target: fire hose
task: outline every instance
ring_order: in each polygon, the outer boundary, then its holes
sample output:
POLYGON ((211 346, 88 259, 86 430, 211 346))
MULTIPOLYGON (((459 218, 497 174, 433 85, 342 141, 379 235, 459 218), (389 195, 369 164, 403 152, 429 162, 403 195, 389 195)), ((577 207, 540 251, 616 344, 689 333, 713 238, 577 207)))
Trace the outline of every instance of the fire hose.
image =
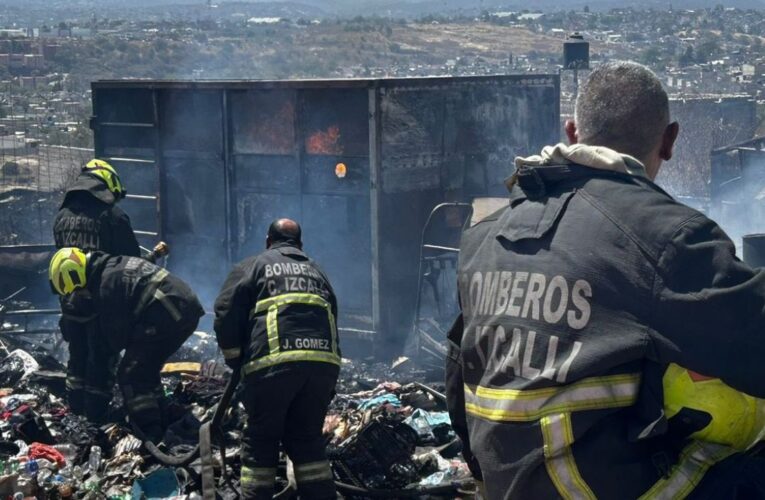
MULTIPOLYGON (((135 423, 131 421, 132 428, 137 437, 142 441, 147 451, 157 460, 164 465, 172 467, 188 466, 197 456, 201 457, 203 500, 215 500, 214 475, 212 452, 212 440, 213 436, 217 437, 221 422, 230 404, 240 379, 239 371, 235 369, 228 382, 219 402, 218 402, 211 420, 202 424, 199 431, 200 441, 191 451, 182 455, 170 455, 165 453, 156 446, 135 423)), ((221 445, 221 464, 223 469, 221 477, 225 479, 225 447, 221 445)))
MULTIPOLYGON (((177 467, 188 465, 199 456, 201 458, 202 496, 203 500, 215 500, 216 496, 214 482, 214 467, 212 455, 212 437, 217 435, 222 420, 234 394, 240 380, 239 371, 235 370, 229 380, 222 396, 215 409, 212 419, 201 426, 199 433, 200 441, 191 451, 182 455, 170 455, 165 453, 156 446, 135 423, 131 422, 133 430, 138 438, 142 440, 145 448, 155 459, 166 466, 177 467)), ((462 480, 439 485, 410 487, 402 489, 371 489, 350 484, 335 480, 336 489, 342 493, 360 495, 372 498, 411 498, 449 493, 463 489, 471 484, 473 480, 462 480)), ((221 446, 220 450, 222 471, 220 476, 227 482, 225 471, 225 447, 221 446)), ((441 394, 423 384, 416 384, 438 398, 444 398, 441 394)), ((285 498, 290 496, 291 484, 284 490, 273 498, 285 498)))

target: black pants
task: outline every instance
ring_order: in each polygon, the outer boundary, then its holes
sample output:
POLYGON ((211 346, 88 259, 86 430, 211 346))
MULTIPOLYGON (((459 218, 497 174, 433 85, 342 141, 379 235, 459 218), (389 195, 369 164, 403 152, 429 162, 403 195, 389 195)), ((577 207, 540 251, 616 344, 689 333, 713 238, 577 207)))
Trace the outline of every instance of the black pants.
POLYGON ((104 340, 104 334, 100 331, 96 320, 84 323, 63 319, 60 324, 63 337, 68 341, 69 357, 67 368, 67 393, 69 406, 72 412, 85 416, 94 423, 103 423, 106 419, 109 403, 112 398, 112 389, 114 384, 119 356, 104 340))
POLYGON ((322 499, 336 498, 333 476, 326 454, 322 430, 325 416, 333 394, 339 371, 338 366, 319 362, 294 362, 255 372, 246 377, 244 402, 248 417, 242 451, 242 493, 245 498, 270 499, 274 493, 275 474, 278 463, 280 442, 293 463, 300 497, 322 499))
POLYGON ((160 303, 153 303, 147 308, 141 324, 136 329, 125 350, 124 355, 120 363, 117 376, 129 417, 149 438, 156 442, 161 438, 164 432, 162 417, 162 408, 164 404, 164 395, 161 384, 160 372, 167 359, 178 350, 193 333, 198 323, 198 318, 188 319, 175 322, 160 303))

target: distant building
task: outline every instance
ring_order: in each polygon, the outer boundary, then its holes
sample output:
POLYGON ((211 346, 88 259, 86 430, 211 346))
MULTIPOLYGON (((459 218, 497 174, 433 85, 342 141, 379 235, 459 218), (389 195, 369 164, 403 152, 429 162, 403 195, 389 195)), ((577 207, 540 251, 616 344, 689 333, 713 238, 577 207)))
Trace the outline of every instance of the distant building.
POLYGON ((657 182, 674 195, 704 198, 709 196, 710 166, 710 151, 726 145, 747 140, 753 137, 757 128, 756 103, 750 96, 718 95, 695 97, 675 97, 670 99, 671 118, 680 123, 680 132, 672 160, 662 167, 657 182))
POLYGON ((27 138, 22 135, 5 135, 0 137, 0 152, 4 155, 12 154, 15 155, 29 155, 37 152, 40 142, 39 140, 27 138))

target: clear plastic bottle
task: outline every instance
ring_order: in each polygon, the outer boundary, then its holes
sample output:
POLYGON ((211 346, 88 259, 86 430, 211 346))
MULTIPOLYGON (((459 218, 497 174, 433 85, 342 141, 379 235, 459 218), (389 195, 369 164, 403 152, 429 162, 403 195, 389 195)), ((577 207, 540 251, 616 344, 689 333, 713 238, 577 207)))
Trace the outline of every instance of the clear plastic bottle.
POLYGON ((77 465, 73 467, 72 472, 72 476, 76 482, 76 483, 81 484, 83 479, 84 474, 82 468, 78 465, 77 465))
POLYGON ((89 456, 88 461, 89 470, 93 473, 97 472, 100 469, 102 461, 102 451, 100 447, 96 445, 91 447, 89 456))
POLYGON ((53 447, 62 454, 68 464, 72 464, 77 455, 78 449, 72 444, 60 444, 53 447))
POLYGON ((39 472, 37 476, 37 483, 41 486, 46 486, 50 484, 53 480, 53 472, 46 468, 42 468, 39 472))

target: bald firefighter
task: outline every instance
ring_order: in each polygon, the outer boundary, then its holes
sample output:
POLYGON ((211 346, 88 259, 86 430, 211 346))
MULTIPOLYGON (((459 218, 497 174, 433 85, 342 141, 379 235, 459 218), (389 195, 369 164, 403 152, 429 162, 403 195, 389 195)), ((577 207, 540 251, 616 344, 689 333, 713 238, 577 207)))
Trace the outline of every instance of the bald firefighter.
MULTIPOLYGON (((86 252, 99 251, 109 254, 139 257, 141 252, 129 218, 116 204, 126 196, 126 190, 118 174, 112 165, 102 159, 93 159, 84 165, 74 183, 67 191, 53 225, 54 240, 57 248, 74 247, 86 252)), ((89 346, 88 336, 99 336, 96 323, 72 317, 63 310, 60 327, 64 339, 68 342, 69 358, 67 369, 67 388, 69 406, 74 413, 85 414, 85 401, 90 392, 91 399, 105 396, 103 389, 85 384, 89 355, 100 361, 105 373, 115 370, 117 359, 109 353, 97 351, 93 345, 89 346)), ((166 247, 161 243, 149 257, 152 262, 160 255, 166 254, 166 247)))
POLYGON ((99 252, 86 253, 76 248, 63 248, 54 255, 49 266, 49 277, 53 290, 61 296, 64 313, 75 321, 95 322, 98 335, 89 335, 84 385, 90 389, 85 396, 85 414, 93 423, 105 422, 115 378, 111 365, 102 358, 119 359, 120 351, 125 350, 116 374, 129 417, 151 440, 158 442, 164 433, 163 408, 164 396, 160 383, 160 371, 165 362, 186 340, 194 331, 204 311, 197 298, 188 285, 162 268, 138 257, 112 256, 99 252))
POLYGON ((269 499, 273 496, 276 470, 279 460, 280 442, 292 461, 299 494, 304 498, 335 498, 333 475, 326 456, 322 428, 327 409, 333 395, 341 361, 336 330, 337 305, 334 293, 327 277, 302 249, 301 231, 297 222, 281 218, 270 225, 266 242, 267 250, 238 264, 228 277, 215 304, 215 326, 218 342, 229 365, 242 373, 245 386, 244 402, 248 417, 242 452, 241 486, 244 498, 269 499))
POLYGON ((751 432, 757 418, 730 418, 742 405, 715 382, 709 392, 701 389, 714 376, 735 389, 759 398, 765 396, 765 271, 748 267, 735 256, 735 246, 719 226, 699 212, 677 202, 653 182, 662 163, 671 158, 680 126, 670 120, 668 97, 656 75, 636 63, 616 62, 593 69, 577 99, 575 120, 565 124, 569 143, 545 147, 539 156, 516 159, 516 172, 508 181, 509 205, 467 230, 462 238, 459 268, 461 316, 450 332, 447 394, 455 428, 462 437, 474 472, 483 479, 487 498, 706 498, 763 497, 761 459, 739 453, 756 442, 758 432, 751 432), (733 424, 723 431, 710 424, 715 415, 733 424), (682 396, 688 393, 710 396, 717 404, 682 396))

